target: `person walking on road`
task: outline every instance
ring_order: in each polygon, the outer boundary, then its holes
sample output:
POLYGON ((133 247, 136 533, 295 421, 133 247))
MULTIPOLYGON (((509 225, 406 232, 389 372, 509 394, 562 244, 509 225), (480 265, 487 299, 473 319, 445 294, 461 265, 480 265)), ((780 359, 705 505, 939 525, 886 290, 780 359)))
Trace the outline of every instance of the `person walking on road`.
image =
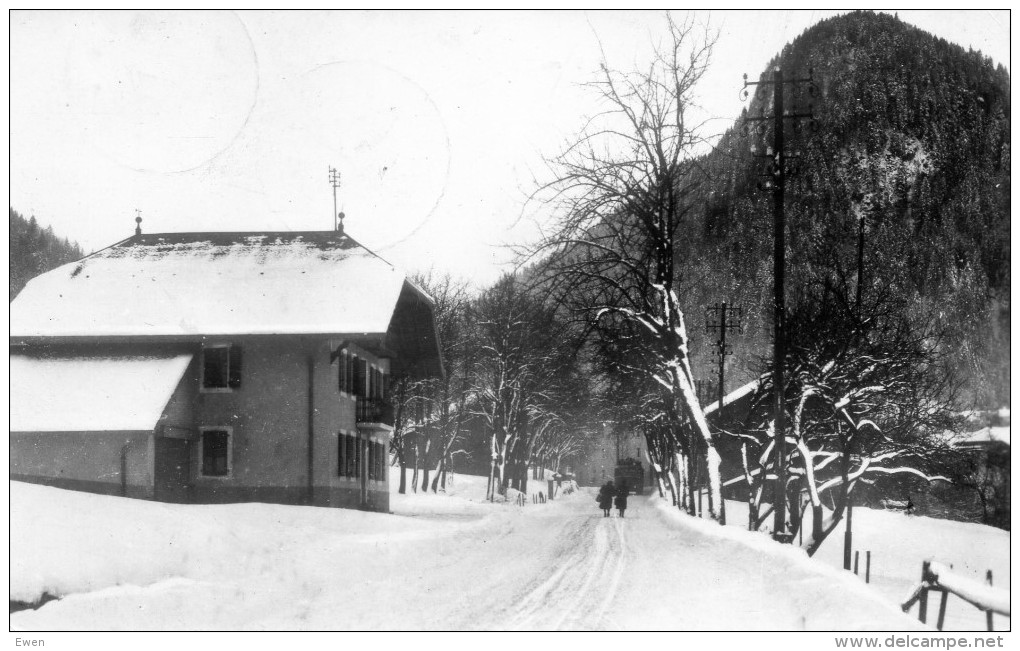
POLYGON ((621 484, 619 488, 616 490, 615 499, 615 505, 619 512, 619 517, 623 518, 627 507, 628 489, 625 484, 621 484))
POLYGON ((596 498, 600 508, 604 511, 604 517, 609 517, 611 509, 613 505, 613 500, 615 493, 615 489, 612 481, 610 480, 600 488, 597 498, 596 498))

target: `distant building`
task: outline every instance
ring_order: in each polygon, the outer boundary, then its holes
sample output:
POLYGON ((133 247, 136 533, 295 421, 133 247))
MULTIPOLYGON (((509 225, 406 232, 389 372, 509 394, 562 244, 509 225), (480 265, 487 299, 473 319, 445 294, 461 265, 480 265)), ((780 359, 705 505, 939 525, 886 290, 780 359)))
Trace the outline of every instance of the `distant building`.
POLYGON ((651 481, 647 456, 645 452, 645 440, 643 435, 636 431, 631 431, 614 423, 605 423, 600 436, 594 438, 576 465, 575 472, 576 481, 582 486, 599 486, 610 480, 614 480, 617 465, 621 460, 633 459, 641 463, 645 472, 645 482, 651 481))
POLYGON ((932 493, 945 500, 950 507, 954 507, 950 517, 975 520, 1007 530, 1011 529, 1011 466, 1010 417, 1008 407, 997 411, 980 414, 981 426, 957 436, 954 445, 966 454, 966 466, 969 470, 959 486, 946 485, 939 481, 932 493))
POLYGON ((165 501, 202 503, 254 501, 388 510, 388 445, 394 422, 385 387, 391 372, 425 376, 443 373, 431 298, 388 263, 340 232, 140 234, 31 280, 10 306, 11 386, 10 479, 67 488, 165 501))

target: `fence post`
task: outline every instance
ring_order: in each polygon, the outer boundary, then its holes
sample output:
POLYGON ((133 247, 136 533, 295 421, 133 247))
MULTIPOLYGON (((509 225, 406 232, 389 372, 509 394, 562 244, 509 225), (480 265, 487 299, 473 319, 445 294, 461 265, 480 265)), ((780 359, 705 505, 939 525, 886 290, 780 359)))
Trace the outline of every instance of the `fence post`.
POLYGON ((948 591, 943 589, 941 595, 937 625, 937 630, 942 631, 944 624, 946 610, 948 595, 948 591))
POLYGON ((930 582, 931 575, 930 572, 930 561, 926 560, 922 562, 922 589, 919 604, 919 619, 921 623, 926 623, 928 590, 927 586, 930 582))
POLYGON ((859 568, 859 550, 855 550, 854 553, 854 571, 855 575, 859 574, 858 570, 859 568))
POLYGON ((871 556, 871 552, 869 549, 866 553, 866 583, 870 583, 870 578, 871 556))
MULTIPOLYGON (((986 611, 986 615, 987 631, 994 631, 993 624, 993 614, 991 610, 986 611)), ((989 586, 993 586, 993 577, 992 572, 989 568, 986 573, 986 581, 989 586)))

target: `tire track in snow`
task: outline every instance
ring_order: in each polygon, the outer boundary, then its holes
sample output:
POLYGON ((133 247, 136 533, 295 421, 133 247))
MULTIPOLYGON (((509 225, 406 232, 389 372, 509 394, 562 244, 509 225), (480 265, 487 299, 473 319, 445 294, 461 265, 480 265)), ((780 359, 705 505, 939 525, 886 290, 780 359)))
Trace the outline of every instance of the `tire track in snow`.
POLYGON ((575 578, 575 582, 580 580, 580 585, 574 590, 572 603, 568 601, 569 595, 563 595, 563 600, 571 604, 548 628, 556 630, 566 629, 571 630, 580 628, 580 620, 585 619, 584 615, 590 611, 591 601, 597 598, 597 594, 592 587, 600 577, 599 570, 611 556, 610 533, 606 530, 611 527, 601 526, 595 526, 594 544, 592 547, 593 553, 584 554, 584 547, 579 549, 585 562, 580 572, 575 578))
POLYGON ((626 568, 626 526, 623 519, 613 517, 611 526, 601 528, 606 531, 608 548, 600 568, 598 565, 590 569, 592 576, 600 579, 599 590, 587 590, 584 596, 592 601, 582 613, 580 619, 569 622, 569 626, 563 626, 567 621, 566 616, 557 628, 565 628, 569 630, 602 630, 614 628, 611 618, 607 617, 618 595, 618 590, 626 568))
POLYGON ((615 556, 616 560, 605 594, 597 612, 596 625, 605 625, 612 619, 607 620, 607 615, 610 607, 618 593, 627 564, 627 548, 626 529, 623 518, 615 520, 615 529, 620 552, 615 556))
MULTIPOLYGON (((553 561, 557 566, 546 578, 518 599, 513 607, 516 611, 506 626, 507 630, 547 629, 550 625, 541 623, 561 608, 560 599, 568 599, 577 589, 576 567, 583 565, 586 555, 583 543, 566 547, 567 552, 565 556, 554 557, 553 561)), ((589 532, 593 529, 591 517, 581 521, 581 528, 571 535, 563 540, 584 541, 594 536, 589 532)))
POLYGON ((625 555, 626 545, 624 520, 614 518, 608 522, 597 516, 583 518, 579 527, 569 538, 572 544, 564 549, 565 555, 553 560, 557 565, 548 576, 517 601, 514 614, 506 626, 507 630, 590 630, 606 628, 606 616, 615 598, 626 567, 625 555))

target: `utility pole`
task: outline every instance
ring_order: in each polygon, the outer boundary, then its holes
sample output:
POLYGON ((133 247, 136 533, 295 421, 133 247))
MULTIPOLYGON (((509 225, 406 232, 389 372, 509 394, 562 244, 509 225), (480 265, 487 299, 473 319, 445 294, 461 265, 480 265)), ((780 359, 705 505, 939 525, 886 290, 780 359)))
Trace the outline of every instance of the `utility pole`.
MULTIPOLYGON (((859 219, 857 268, 857 283, 855 291, 855 304, 857 312, 858 326, 860 325, 862 316, 862 298, 865 234, 865 214, 862 209, 859 219)), ((844 569, 850 570, 853 545, 852 522, 853 509, 849 483, 846 488, 847 493, 846 518, 843 559, 844 563, 844 569)), ((846 441, 847 468, 849 467, 851 442, 849 432, 846 441)))
POLYGON ((777 478, 773 494, 775 516, 773 530, 774 539, 783 542, 792 542, 792 534, 787 530, 786 487, 787 481, 786 470, 784 387, 783 367, 785 356, 785 190, 787 153, 785 152, 784 125, 785 120, 814 119, 811 110, 806 113, 786 112, 784 106, 785 84, 808 83, 813 97, 814 93, 813 75, 803 79, 784 79, 782 67, 775 67, 772 81, 748 82, 745 74, 742 95, 746 100, 748 86, 772 84, 773 88, 773 116, 747 117, 746 122, 773 122, 773 146, 767 155, 771 158, 772 166, 771 186, 774 205, 774 348, 773 371, 773 414, 777 478))
POLYGON ((742 334, 742 307, 728 306, 726 302, 712 306, 706 308, 706 332, 710 334, 718 329, 719 338, 715 344, 717 354, 719 358, 718 403, 716 412, 717 422, 722 423, 721 417, 725 393, 724 388, 724 368, 725 357, 732 354, 732 349, 726 342, 726 334, 729 329, 742 334), (728 314, 732 317, 727 319, 728 314))
POLYGON ((334 231, 340 231, 342 222, 340 219, 337 207, 337 190, 340 184, 340 174, 337 169, 330 167, 329 170, 329 180, 333 190, 333 198, 334 208, 333 212, 334 226, 334 231))

